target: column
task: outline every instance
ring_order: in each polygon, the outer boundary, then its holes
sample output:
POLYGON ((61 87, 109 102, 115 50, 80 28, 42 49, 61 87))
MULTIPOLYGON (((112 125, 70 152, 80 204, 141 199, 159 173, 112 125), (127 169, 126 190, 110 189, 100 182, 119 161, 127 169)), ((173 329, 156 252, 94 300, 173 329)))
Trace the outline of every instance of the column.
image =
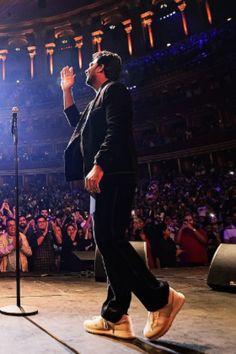
POLYGON ((101 46, 103 31, 99 30, 98 30, 94 32, 92 32, 92 41, 95 48, 95 52, 100 52, 101 50, 101 46))
POLYGON ((78 50, 78 61, 79 67, 81 70, 83 65, 82 58, 82 52, 83 40, 83 36, 76 36, 78 37, 74 37, 75 45, 75 46, 78 50))
POLYGON ((207 18, 210 25, 212 24, 212 14, 210 6, 208 0, 206 0, 205 3, 205 7, 207 15, 207 18))
POLYGON ((122 23, 124 27, 125 32, 127 33, 128 47, 129 54, 131 55, 133 54, 132 41, 131 36, 132 28, 131 19, 129 19, 122 22, 122 23))
POLYGON ((182 168, 180 159, 178 157, 177 161, 178 167, 178 171, 181 176, 182 173, 182 168))
POLYGON ((0 58, 2 61, 2 80, 5 81, 6 77, 6 63, 5 65, 7 54, 8 54, 8 50, 4 49, 2 50, 0 50, 0 58))
POLYGON ((49 55, 49 70, 51 75, 53 75, 54 68, 53 65, 53 60, 54 48, 56 47, 55 43, 49 43, 45 45, 46 50, 46 54, 49 55))
POLYGON ((186 36, 188 35, 188 26, 186 16, 184 11, 186 7, 187 6, 185 2, 181 0, 174 0, 177 5, 179 10, 181 13, 183 29, 186 36))
POLYGON ((30 71, 31 79, 35 78, 34 77, 34 58, 36 55, 36 46, 31 46, 27 47, 30 59, 30 71))
POLYGON ((154 46, 154 42, 152 30, 152 21, 153 23, 152 16, 155 14, 151 11, 148 11, 140 15, 142 23, 143 28, 146 29, 147 27, 149 42, 150 47, 153 48, 154 46))

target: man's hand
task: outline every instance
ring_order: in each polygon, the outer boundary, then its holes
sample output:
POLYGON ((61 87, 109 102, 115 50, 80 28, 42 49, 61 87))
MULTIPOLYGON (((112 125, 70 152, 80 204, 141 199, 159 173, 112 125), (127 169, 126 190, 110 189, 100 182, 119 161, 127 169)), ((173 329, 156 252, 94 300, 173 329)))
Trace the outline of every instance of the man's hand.
POLYGON ((100 193, 101 191, 99 185, 104 173, 102 169, 99 165, 94 165, 92 169, 88 174, 85 179, 85 189, 90 193, 100 193))
POLYGON ((75 82, 75 75, 73 71, 73 67, 65 66, 61 71, 61 89, 64 91, 70 90, 73 86, 75 82))

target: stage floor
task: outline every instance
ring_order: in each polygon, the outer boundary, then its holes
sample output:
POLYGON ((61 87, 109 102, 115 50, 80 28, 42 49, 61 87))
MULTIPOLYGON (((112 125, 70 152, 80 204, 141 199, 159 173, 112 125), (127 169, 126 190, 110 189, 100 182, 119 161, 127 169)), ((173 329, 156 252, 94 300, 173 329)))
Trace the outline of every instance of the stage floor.
MULTIPOLYGON (((92 335, 84 332, 82 325, 84 320, 98 314, 101 304, 105 297, 106 289, 105 283, 95 282, 93 278, 86 278, 79 274, 46 276, 27 276, 21 279, 21 305, 28 305, 36 307, 39 311, 38 315, 27 317, 16 317, 0 314, 0 331, 1 335, 0 354, 53 354, 71 353, 92 354, 123 354, 148 353, 155 354, 170 353, 193 354, 201 353, 224 354, 236 354, 236 294, 212 291, 206 284, 207 268, 179 268, 159 270, 158 277, 169 281, 170 285, 186 295, 186 303, 168 333, 158 341, 149 342, 143 340, 142 330, 146 320, 146 311, 134 295, 130 312, 132 317, 137 338, 132 341, 118 340, 103 336, 92 335)), ((0 306, 16 305, 15 292, 15 278, 0 274, 0 306)))

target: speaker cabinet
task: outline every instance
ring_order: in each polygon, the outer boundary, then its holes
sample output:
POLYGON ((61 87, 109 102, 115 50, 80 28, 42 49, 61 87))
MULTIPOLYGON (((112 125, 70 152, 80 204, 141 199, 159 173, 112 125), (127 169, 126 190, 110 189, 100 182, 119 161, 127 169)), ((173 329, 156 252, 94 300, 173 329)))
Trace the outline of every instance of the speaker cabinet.
POLYGON ((207 283, 211 288, 215 290, 219 290, 236 291, 236 244, 221 244, 216 251, 214 256, 210 265, 207 281, 207 283))
MULTIPOLYGON (((106 282, 106 274, 104 268, 102 257, 100 252, 96 246, 95 255, 94 270, 95 276, 95 280, 98 281, 102 282, 106 282)), ((141 258, 142 258, 146 265, 147 265, 146 246, 146 242, 140 241, 131 241, 130 243, 134 248, 141 258)))

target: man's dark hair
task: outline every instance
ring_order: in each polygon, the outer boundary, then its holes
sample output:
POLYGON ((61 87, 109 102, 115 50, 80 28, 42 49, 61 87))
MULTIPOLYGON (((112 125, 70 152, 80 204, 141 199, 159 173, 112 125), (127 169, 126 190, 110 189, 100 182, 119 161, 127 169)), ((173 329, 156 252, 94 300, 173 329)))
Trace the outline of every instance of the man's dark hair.
POLYGON ((35 219, 36 224, 37 223, 39 219, 45 219, 43 220, 47 221, 47 218, 42 215, 38 215, 35 219))
POLYGON ((9 222, 14 221, 15 223, 16 220, 14 218, 10 217, 8 219, 7 217, 6 223, 6 227, 8 227, 9 222))
POLYGON ((108 79, 113 81, 118 80, 121 70, 122 61, 119 55, 115 53, 113 53, 105 50, 103 51, 97 52, 93 54, 93 61, 96 60, 98 65, 104 65, 104 70, 105 74, 108 79))

